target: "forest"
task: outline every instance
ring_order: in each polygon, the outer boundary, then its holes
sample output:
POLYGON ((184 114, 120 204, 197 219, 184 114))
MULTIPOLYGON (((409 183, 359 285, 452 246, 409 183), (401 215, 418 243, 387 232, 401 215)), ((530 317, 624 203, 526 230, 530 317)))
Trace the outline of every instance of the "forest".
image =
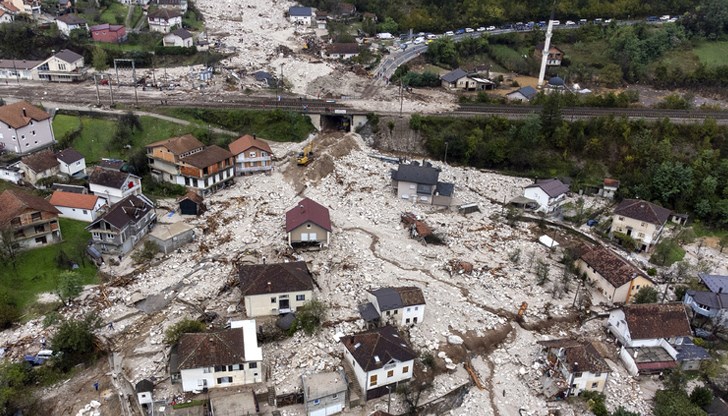
POLYGON ((456 118, 414 115, 409 122, 412 128, 421 132, 426 141, 427 150, 434 159, 443 160, 446 150, 448 162, 488 169, 498 169, 536 178, 557 177, 569 177, 572 181, 572 192, 583 188, 586 192, 600 185, 603 178, 612 177, 621 180, 620 197, 633 197, 652 201, 679 212, 690 212, 696 219, 713 226, 728 227, 728 127, 717 125, 714 120, 708 119, 702 124, 675 124, 666 119, 653 123, 609 117, 596 118, 586 121, 564 122, 561 117, 560 96, 553 94, 547 97, 541 116, 519 121, 514 121, 496 117, 456 118))

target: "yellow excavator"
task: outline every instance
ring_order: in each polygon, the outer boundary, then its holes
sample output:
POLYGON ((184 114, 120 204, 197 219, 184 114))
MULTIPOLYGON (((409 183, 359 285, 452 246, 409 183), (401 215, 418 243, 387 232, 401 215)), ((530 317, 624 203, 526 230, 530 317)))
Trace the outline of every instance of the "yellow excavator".
POLYGON ((304 147, 303 151, 298 154, 297 159, 297 164, 300 166, 306 166, 312 161, 313 157, 313 143, 310 143, 304 147))

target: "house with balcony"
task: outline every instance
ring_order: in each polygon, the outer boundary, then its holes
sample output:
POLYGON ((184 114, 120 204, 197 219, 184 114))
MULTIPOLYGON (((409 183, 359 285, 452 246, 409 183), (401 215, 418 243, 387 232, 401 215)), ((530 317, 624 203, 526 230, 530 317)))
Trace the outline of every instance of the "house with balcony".
POLYGON ((92 244, 98 252, 115 256, 122 256, 128 254, 141 239, 153 228, 156 218, 153 203, 143 194, 128 196, 115 204, 107 211, 85 228, 92 234, 92 244))
POLYGON ((0 151, 4 150, 20 155, 25 155, 53 145, 55 140, 51 124, 51 116, 43 110, 25 101, 20 101, 0 107, 0 151))
POLYGON ((187 333, 182 335, 170 354, 170 362, 169 366, 172 381, 181 383, 183 392, 198 392, 210 388, 235 387, 264 381, 262 348, 258 345, 256 320, 231 321, 230 328, 221 331, 200 333, 187 333))
POLYGON ((0 59, 0 80, 5 80, 17 82, 24 80, 32 80, 37 79, 37 75, 34 69, 43 61, 7 59, 0 59))
POLYGON ((54 153, 49 149, 45 149, 22 158, 19 167, 24 172, 24 180, 34 186, 37 186, 40 180, 56 176, 60 173, 60 165, 54 153))
POLYGON ((68 38, 73 30, 81 30, 88 33, 89 29, 86 20, 74 14, 69 13, 64 15, 56 17, 56 25, 60 32, 64 34, 68 38))
POLYGON ((60 217, 68 218, 80 221, 91 222, 97 218, 107 206, 106 200, 96 195, 61 191, 55 191, 51 196, 49 201, 60 213, 60 217))
POLYGON ((119 171, 96 166, 89 176, 89 188, 92 193, 106 199, 111 206, 132 195, 141 195, 142 191, 142 185, 140 177, 127 172, 119 171))
POLYGON ((541 212, 545 214, 549 214, 558 210, 565 200, 570 187, 557 179, 547 179, 545 180, 539 180, 532 184, 524 187, 523 197, 533 200, 537 202, 539 206, 535 212, 541 212))
POLYGON ((247 317, 252 317, 278 315, 295 311, 313 298, 313 279, 305 262, 298 261, 296 262, 249 265, 242 265, 239 269, 239 282, 247 317))
POLYGON ((173 9, 161 8, 148 13, 147 17, 149 29, 153 32, 168 33, 172 31, 175 28, 182 26, 182 14, 179 10, 173 9))
POLYGON ((57 152, 55 156, 59 164, 59 172, 70 177, 78 178, 82 178, 86 176, 85 172, 86 168, 85 157, 73 148, 68 148, 57 152))
POLYGON ((383 324, 391 324, 404 326, 420 323, 424 320, 425 304, 426 304, 422 290, 417 287, 386 287, 367 291, 367 297, 370 302, 360 306, 360 311, 363 318, 368 322, 376 325, 383 324))
POLYGON ((38 79, 54 82, 74 82, 86 80, 87 75, 87 69, 84 65, 84 57, 68 49, 64 49, 41 63, 35 69, 38 75, 38 79))
MULTIPOLYGON (((193 136, 189 134, 183 136, 175 137, 152 143, 146 146, 146 151, 151 174, 154 179, 177 184, 179 180, 180 172, 179 166, 182 158, 193 154, 203 150, 206 146, 193 136)), ((184 185, 184 181, 182 180, 179 184, 184 185)))
POLYGON ((616 238, 620 238, 616 233, 622 234, 634 240, 637 244, 638 251, 648 251, 658 243, 666 223, 670 217, 671 211, 656 204, 647 201, 636 199, 625 199, 614 210, 610 232, 616 238))
POLYGON ((389 391, 396 391, 396 387, 401 383, 409 381, 413 376, 414 361, 417 355, 393 326, 386 326, 347 336, 341 337, 340 341, 343 347, 345 367, 349 368, 354 374, 355 384, 359 389, 358 393, 366 400, 372 399, 383 396, 389 391))
MULTIPOLYGON (((564 52, 560 49, 554 45, 550 45, 547 58, 546 66, 561 66, 562 61, 564 57, 564 52)), ((536 59, 540 62, 543 56, 544 44, 543 42, 537 45, 534 52, 536 59)))
POLYGON ((691 308, 694 318, 702 318, 710 321, 714 325, 718 327, 725 328, 728 324, 728 293, 707 291, 689 290, 684 294, 683 303, 691 308))
POLYGON ((240 176, 257 172, 270 172, 273 167, 272 159, 273 153, 268 143, 257 138, 256 135, 244 135, 234 141, 228 145, 230 152, 235 156, 235 169, 236 175, 240 176))
POLYGON ((17 190, 4 190, 0 196, 0 229, 9 229, 12 233, 13 245, 21 249, 28 249, 63 241, 58 219, 59 211, 45 199, 17 190))
POLYGON ((416 160, 409 163, 399 163, 398 170, 391 170, 392 188, 399 198, 414 202, 444 206, 451 206, 455 185, 451 183, 439 181, 440 169, 435 167, 430 163, 425 161, 420 165, 416 160))
POLYGON ((548 366, 548 370, 543 380, 544 388, 547 397, 558 395, 562 397, 576 396, 585 391, 595 391, 603 394, 611 370, 592 341, 579 341, 572 339, 553 339, 555 340, 538 341, 546 355, 545 360, 548 366))
POLYGON ((666 304, 630 304, 611 311, 607 323, 607 330, 614 335, 620 348, 619 356, 629 373, 633 375, 639 374, 658 373, 678 366, 676 345, 681 344, 686 337, 692 337, 692 332, 686 311, 686 306, 682 303, 668 303, 666 304))
POLYGON ((654 281, 637 267, 607 247, 599 245, 594 247, 587 247, 575 263, 576 267, 580 274, 585 274, 595 289, 599 291, 611 303, 631 303, 638 292, 645 287, 651 287, 655 285, 654 281))

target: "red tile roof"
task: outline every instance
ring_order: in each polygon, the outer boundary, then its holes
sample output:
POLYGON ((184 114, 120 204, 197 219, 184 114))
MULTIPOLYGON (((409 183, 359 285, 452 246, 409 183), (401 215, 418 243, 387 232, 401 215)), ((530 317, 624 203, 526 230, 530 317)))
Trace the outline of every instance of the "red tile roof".
POLYGON ((602 246, 598 246, 580 255, 580 259, 592 268, 615 288, 618 288, 629 282, 638 276, 651 280, 639 269, 606 247, 602 246))
POLYGON ((252 147, 272 154, 271 148, 266 142, 259 139, 255 136, 248 135, 244 135, 239 138, 228 145, 231 152, 235 155, 237 155, 243 152, 252 147))
POLYGON ((308 198, 305 198, 298 203, 296 207, 286 212, 286 232, 290 232, 301 225, 309 221, 323 228, 328 231, 332 231, 330 218, 328 209, 312 200, 308 198))
POLYGON ((49 201, 52 205, 73 208, 78 208, 82 209, 93 210, 99 198, 97 195, 89 194, 82 194, 59 191, 55 191, 52 195, 49 201))
POLYGON ((630 334, 632 340, 670 338, 688 336, 692 336, 691 327, 686 312, 686 306, 682 303, 672 303, 668 304, 633 304, 623 306, 626 322, 628 326, 630 334))
POLYGON ((11 189, 3 192, 0 196, 0 220, 0 224, 4 224, 21 214, 25 209, 33 209, 39 211, 49 212, 55 214, 61 213, 46 200, 40 197, 16 190, 11 189))
POLYGON ((50 118, 50 115, 41 109, 32 105, 25 101, 20 101, 15 103, 2 106, 0 106, 0 120, 11 127, 17 129, 28 125, 32 121, 42 121, 50 118))
POLYGON ((145 147, 150 148, 158 147, 160 146, 164 147, 172 153, 176 155, 191 151, 195 149, 204 147, 204 144, 192 135, 188 134, 178 137, 174 137, 149 144, 145 147))

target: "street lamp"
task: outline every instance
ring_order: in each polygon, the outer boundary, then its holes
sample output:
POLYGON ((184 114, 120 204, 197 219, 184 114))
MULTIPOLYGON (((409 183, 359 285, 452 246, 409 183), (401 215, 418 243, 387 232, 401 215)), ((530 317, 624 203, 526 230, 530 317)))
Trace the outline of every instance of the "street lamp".
POLYGON ((449 142, 447 141, 445 141, 445 145, 444 160, 444 164, 447 164, 447 153, 449 142))

